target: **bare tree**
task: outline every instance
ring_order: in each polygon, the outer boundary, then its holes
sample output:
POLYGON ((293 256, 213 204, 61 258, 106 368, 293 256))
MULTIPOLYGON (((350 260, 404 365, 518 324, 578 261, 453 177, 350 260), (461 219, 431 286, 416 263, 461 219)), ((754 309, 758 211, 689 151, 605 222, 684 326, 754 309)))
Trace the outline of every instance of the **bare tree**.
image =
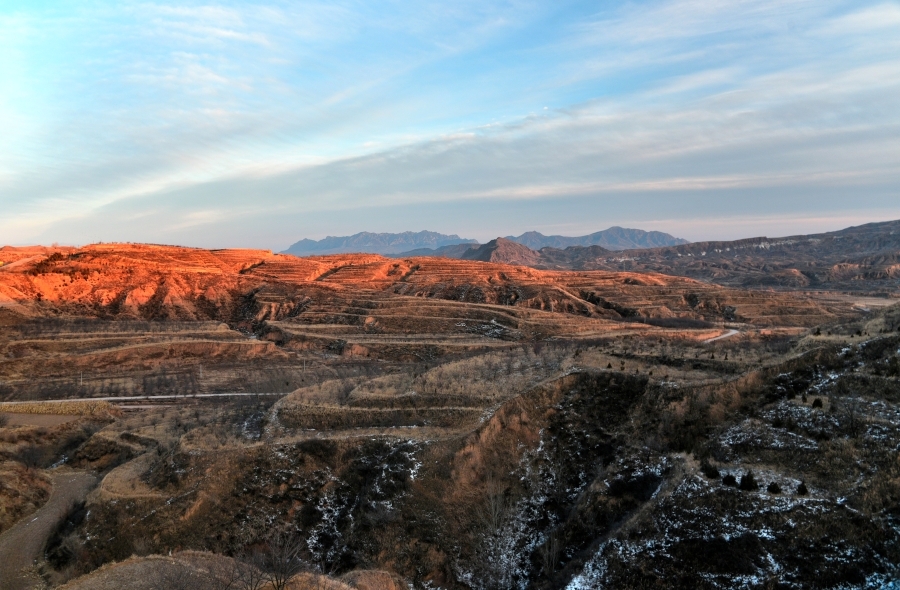
POLYGON ((488 475, 486 482, 486 495, 484 503, 478 509, 477 515, 488 532, 493 532, 500 531, 504 526, 508 517, 509 509, 508 503, 505 492, 502 485, 496 481, 493 475, 488 475))
POLYGON ((280 530, 275 532, 268 538, 265 551, 263 555, 266 578, 271 584, 275 590, 284 590, 289 580, 304 569, 304 564, 300 557, 303 546, 302 540, 295 532, 280 530))
POLYGON ((210 566, 209 573, 209 584, 210 590, 244 590, 243 581, 244 578, 242 569, 245 565, 236 558, 225 560, 217 560, 210 566))
POLYGON ((858 397, 847 397, 843 401, 848 432, 852 438, 856 438, 862 431, 866 417, 863 404, 858 397))
POLYGON ((539 554, 543 568, 544 575, 549 579, 553 574, 557 568, 562 547, 558 534, 552 532, 545 541, 539 548, 539 554))
POLYGON ((16 458, 30 470, 40 467, 44 463, 45 451, 38 446, 33 444, 25 447, 17 453, 16 458))
POLYGON ((266 557, 263 551, 259 549, 255 549, 250 552, 243 555, 240 561, 241 567, 240 573, 241 585, 242 590, 260 590, 268 581, 268 576, 265 570, 266 561, 266 557))
POLYGON ((478 509, 476 514, 481 526, 480 540, 477 544, 475 566, 481 577, 479 586, 487 590, 512 588, 515 567, 514 558, 516 551, 515 535, 511 529, 515 507, 508 496, 507 490, 489 474, 486 484, 486 495, 483 503, 478 509))

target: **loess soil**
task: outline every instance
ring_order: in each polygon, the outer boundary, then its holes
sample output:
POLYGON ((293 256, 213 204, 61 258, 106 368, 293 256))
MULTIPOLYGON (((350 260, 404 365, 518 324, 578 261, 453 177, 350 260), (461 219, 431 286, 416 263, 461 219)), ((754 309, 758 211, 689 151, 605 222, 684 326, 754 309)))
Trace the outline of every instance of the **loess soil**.
POLYGON ((106 244, 76 249, 9 250, 0 277, 0 398, 18 408, 28 401, 50 414, 102 404, 105 409, 56 426, 0 424, 0 501, 9 525, 47 500, 51 475, 69 467, 98 476, 98 484, 48 535, 40 562, 31 574, 67 588, 222 588, 226 569, 249 564, 272 572, 274 550, 288 539, 297 552, 291 587, 464 589, 649 588, 878 588, 900 576, 900 307, 888 299, 860 302, 842 295, 740 289, 655 273, 544 270, 485 261, 348 255, 299 258, 265 252, 106 244))

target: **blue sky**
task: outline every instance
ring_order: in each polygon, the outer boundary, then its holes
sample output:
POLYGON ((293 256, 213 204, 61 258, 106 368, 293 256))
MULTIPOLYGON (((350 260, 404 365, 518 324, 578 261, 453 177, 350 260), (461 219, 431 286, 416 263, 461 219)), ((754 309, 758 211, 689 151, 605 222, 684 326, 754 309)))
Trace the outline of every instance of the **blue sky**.
POLYGON ((692 240, 807 233, 900 216, 900 2, 816 0, 663 0, 646 2, 484 1, 218 3, 46 2, 4 1, 0 12, 0 243, 127 241, 283 249, 298 239, 372 231, 434 230, 483 240, 529 230, 577 236, 615 225, 661 230, 692 240))

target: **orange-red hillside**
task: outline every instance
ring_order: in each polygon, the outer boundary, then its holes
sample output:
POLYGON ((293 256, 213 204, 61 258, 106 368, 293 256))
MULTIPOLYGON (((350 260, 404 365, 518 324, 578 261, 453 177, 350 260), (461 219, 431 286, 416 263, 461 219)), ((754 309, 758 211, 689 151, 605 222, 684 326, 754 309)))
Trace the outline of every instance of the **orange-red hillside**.
POLYGON ((395 307, 411 297, 479 305, 523 308, 598 320, 647 319, 684 319, 741 322, 763 325, 812 325, 830 316, 829 311, 808 300, 785 294, 728 289, 688 279, 652 273, 592 271, 543 271, 521 266, 441 258, 391 259, 376 255, 354 254, 301 258, 259 250, 211 250, 154 245, 102 244, 78 248, 0 249, 0 305, 37 315, 67 314, 129 319, 214 319, 222 321, 300 319, 304 314, 329 313, 371 317, 355 308, 395 307))

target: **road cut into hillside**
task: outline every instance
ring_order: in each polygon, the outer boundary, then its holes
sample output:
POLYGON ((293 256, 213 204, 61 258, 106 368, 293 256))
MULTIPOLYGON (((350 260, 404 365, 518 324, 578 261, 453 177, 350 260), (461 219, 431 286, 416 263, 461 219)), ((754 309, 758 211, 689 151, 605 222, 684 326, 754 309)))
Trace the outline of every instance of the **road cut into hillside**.
POLYGON ((36 580, 30 577, 27 570, 40 555, 48 538, 59 523, 66 516, 73 505, 84 500, 87 494, 97 484, 97 477, 90 473, 65 469, 52 474, 53 490, 47 503, 35 512, 23 518, 10 529, 0 535, 0 564, 4 564, 0 571, 0 587, 4 590, 27 590, 35 585, 36 580))

